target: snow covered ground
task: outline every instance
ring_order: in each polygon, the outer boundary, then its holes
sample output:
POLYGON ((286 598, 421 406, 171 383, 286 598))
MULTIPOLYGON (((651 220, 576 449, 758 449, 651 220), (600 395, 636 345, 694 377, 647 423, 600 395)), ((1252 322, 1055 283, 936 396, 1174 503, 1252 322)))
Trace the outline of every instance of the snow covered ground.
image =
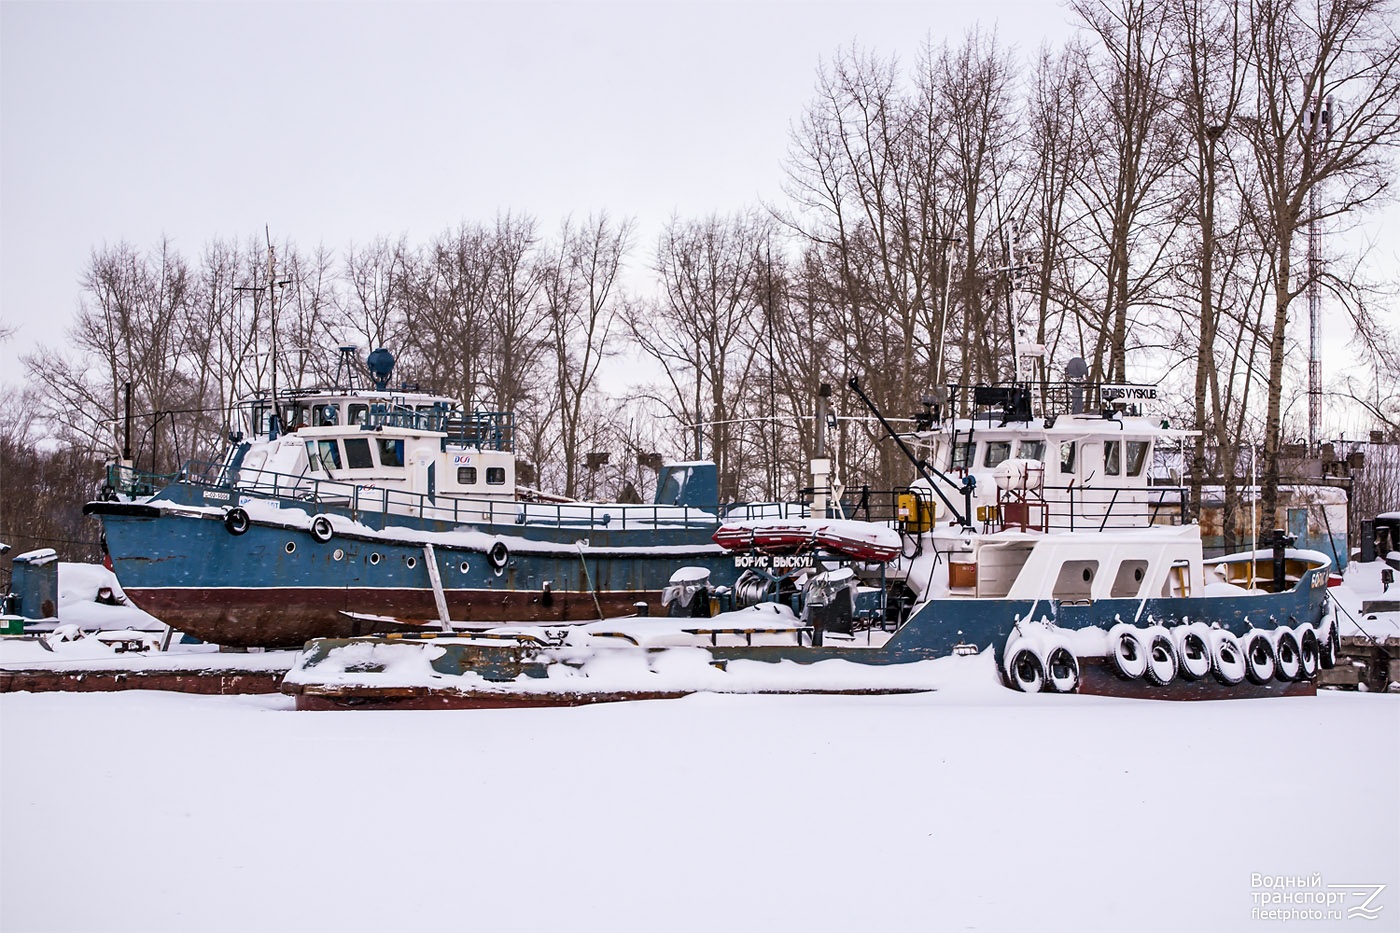
POLYGON ((697 695, 679 700, 542 710, 299 713, 282 697, 212 697, 148 693, 0 695, 0 930, 11 931, 409 931, 1138 930, 1397 929, 1400 908, 1400 696, 1328 692, 1313 698, 1173 703, 1014 693, 994 685, 988 658, 945 659, 940 693, 882 697, 697 695), (1334 910, 1362 903, 1360 895, 1328 885, 1382 885, 1379 919, 1267 920, 1252 912, 1281 909, 1267 897, 1305 891, 1346 897, 1334 910), (1306 881, 1307 887, 1273 888, 1280 876, 1306 881))
MULTIPOLYGON (((1174 703, 1015 693, 996 685, 988 657, 939 660, 935 693, 884 697, 714 695, 573 709, 411 712, 296 713, 285 697, 209 697, 148 692, 0 695, 0 931, 436 931, 783 931, 1400 929, 1400 696, 1326 692, 1314 698, 1174 703), (1376 921, 1346 918, 1378 884, 1376 921), (1270 912, 1321 909, 1322 920, 1270 912)), ((88 628, 159 628, 132 609, 92 603, 101 575, 63 565, 59 616, 88 628)), ((1335 597, 1374 636, 1400 633, 1395 614, 1360 616, 1360 600, 1380 598, 1379 565, 1355 565, 1335 597)), ((87 639, 57 646, 76 660, 112 651, 87 639)), ((36 644, 14 642, 0 659, 18 663, 36 644)), ((183 646, 193 665, 208 646, 183 646)))
POLYGON ((1366 563, 1350 562, 1345 572, 1343 585, 1329 590, 1340 609, 1338 616, 1341 634, 1368 635, 1377 639, 1400 636, 1400 612, 1380 612, 1362 613, 1361 608, 1365 602, 1400 600, 1400 583, 1384 584, 1381 575, 1389 568, 1382 560, 1366 563))

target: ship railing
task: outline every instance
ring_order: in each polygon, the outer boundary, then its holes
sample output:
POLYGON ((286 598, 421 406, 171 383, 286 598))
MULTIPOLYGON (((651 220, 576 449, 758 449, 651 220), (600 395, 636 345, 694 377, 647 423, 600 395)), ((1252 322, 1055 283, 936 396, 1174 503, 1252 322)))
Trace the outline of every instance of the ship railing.
MULTIPOLYGON (((1046 487, 1026 499, 1037 505, 1037 515, 1044 517, 1035 527, 1047 531, 1083 531, 1185 524, 1189 517, 1187 488, 1177 486, 1125 487, 1095 487, 1046 487)), ((848 487, 841 497, 839 514, 846 518, 892 525, 911 520, 925 525, 934 521, 935 501, 926 488, 901 487, 890 490, 848 487), (917 504, 914 511, 909 508, 911 496, 917 504), (917 511, 920 506, 926 511, 922 518, 917 511)), ((808 503, 762 503, 733 508, 726 512, 726 520, 751 520, 813 517, 808 503)), ((972 517, 990 526, 1000 519, 994 506, 972 517)), ((838 517, 834 502, 827 517, 838 517)))
POLYGON ((117 463, 108 463, 106 470, 106 477, 102 494, 105 498, 110 495, 117 494, 131 498, 143 498, 149 496, 182 477, 185 473, 166 474, 144 471, 117 463))
POLYGON ((404 515, 457 524, 488 524, 602 531, 705 528, 718 525, 718 509, 655 504, 623 504, 576 502, 558 503, 526 502, 511 498, 434 496, 407 490, 244 467, 234 469, 215 464, 191 463, 182 476, 193 485, 236 489, 240 494, 271 499, 293 499, 313 505, 343 508, 359 514, 404 515))
POLYGON ((1073 531, 1102 530, 1113 528, 1139 528, 1162 525, 1172 526, 1185 524, 1188 520, 1188 489, 1176 486, 1127 487, 1097 487, 1065 486, 1061 487, 1047 487, 1040 493, 1047 506, 1047 530, 1073 531))
POLYGON ((381 403, 371 406, 363 430, 371 430, 387 426, 446 434, 445 443, 508 452, 513 449, 514 412, 486 411, 467 412, 441 405, 421 408, 404 405, 389 405, 381 403))

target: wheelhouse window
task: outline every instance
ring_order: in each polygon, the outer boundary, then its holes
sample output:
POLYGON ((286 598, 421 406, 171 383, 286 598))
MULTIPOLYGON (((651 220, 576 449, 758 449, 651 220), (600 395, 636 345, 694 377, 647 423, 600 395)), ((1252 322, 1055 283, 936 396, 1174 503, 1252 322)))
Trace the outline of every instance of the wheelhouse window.
POLYGON ((326 426, 337 425, 339 422, 339 409, 337 405, 330 404, 316 406, 313 412, 313 422, 315 426, 326 426))
POLYGON ((312 472, 323 472, 320 455, 318 449, 317 442, 309 440, 306 444, 309 467, 312 472))
POLYGON ((1044 461, 1046 443, 1042 440, 1030 441, 1023 440, 1019 443, 1018 454, 1020 458, 1044 461))
POLYGON ((349 407, 348 423, 356 425, 362 425, 367 422, 369 406, 365 404, 351 404, 349 407))
POLYGON ((1077 442, 1073 441, 1063 441, 1060 445, 1060 472, 1065 474, 1074 473, 1076 461, 1077 442))
POLYGON ((400 467, 404 466, 403 447, 404 441, 379 437, 377 441, 379 450, 379 463, 385 467, 400 467))
POLYGON ((374 465, 368 438, 347 438, 344 442, 347 466, 351 469, 372 469, 374 465))
POLYGON ((984 458, 984 467, 994 467, 1010 458, 1011 445, 1010 441, 992 441, 987 443, 984 458))
POLYGON ((504 485, 506 481, 506 472, 504 467, 488 467, 486 471, 486 480, 488 485, 504 485))
POLYGON ((459 485, 475 485, 477 482, 477 468, 470 466, 458 467, 457 474, 457 481, 459 485))
POLYGON ((283 410, 283 426, 288 430, 294 430, 311 424, 311 412, 307 405, 286 405, 283 410))
POLYGON ((951 469, 967 469, 972 465, 976 446, 975 442, 961 442, 953 445, 950 465, 951 469))
POLYGON ((342 464, 338 442, 334 440, 323 440, 316 442, 322 468, 327 470, 334 469, 340 469, 342 464))
POLYGON ((1135 477, 1141 475, 1148 458, 1151 443, 1147 441, 1126 441, 1127 467, 1128 475, 1135 477))
POLYGON ((1115 440, 1111 440, 1104 443, 1104 469, 1106 474, 1116 476, 1121 474, 1122 460, 1122 442, 1115 440))

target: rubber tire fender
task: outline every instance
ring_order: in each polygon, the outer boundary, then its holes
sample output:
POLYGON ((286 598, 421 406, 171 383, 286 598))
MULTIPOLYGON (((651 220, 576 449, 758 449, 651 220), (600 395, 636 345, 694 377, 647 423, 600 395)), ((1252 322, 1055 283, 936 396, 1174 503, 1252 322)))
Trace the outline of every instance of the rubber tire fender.
POLYGON ((227 512, 223 521, 226 530, 231 534, 237 536, 246 533, 251 526, 251 520, 246 510, 241 507, 234 507, 227 512))
POLYGON ((1110 652, 1117 674, 1121 679, 1130 680, 1141 678, 1146 673, 1149 658, 1142 633, 1132 626, 1120 623, 1109 630, 1110 652))
POLYGON ((1167 686, 1176 679, 1179 669, 1179 664, 1174 643, 1166 629, 1159 626, 1148 629, 1143 635, 1147 648, 1147 664, 1144 677, 1152 684, 1158 686, 1167 686))
POLYGON ((1006 664, 1008 678, 1015 689, 1027 693, 1040 693, 1046 683, 1045 664, 1037 653, 1029 647, 1014 647, 1006 664))
POLYGON ((1227 686, 1236 686, 1244 681, 1248 665, 1239 639, 1230 632, 1223 630, 1213 630, 1211 642, 1212 672, 1218 683, 1227 686))
POLYGON ((333 535, 333 527, 328 517, 323 514, 318 514, 312 518, 309 531, 312 537, 317 541, 321 543, 325 543, 329 541, 333 535))
POLYGON ((1339 627, 1335 615, 1329 621, 1329 626, 1322 655, 1322 666, 1329 669, 1335 666, 1341 656, 1341 649, 1339 627))
POLYGON ((1299 680, 1302 675, 1301 649, 1298 637, 1290 627, 1280 627, 1276 633, 1274 642, 1276 666, 1276 677, 1281 681, 1287 682, 1299 680))
POLYGON ((1247 677, 1255 685, 1264 685, 1273 680, 1277 672, 1277 658, 1273 643, 1265 631, 1256 629, 1246 636, 1243 643, 1247 677))
POLYGON ((1178 664, 1178 673, 1186 681, 1197 681, 1209 675, 1213 667, 1213 661, 1208 638, 1208 632, 1204 634, 1192 625, 1177 627, 1173 632, 1178 664))
POLYGON ((1300 672, 1303 679, 1311 680, 1317 673, 1320 661, 1320 644, 1314 627, 1310 625, 1304 625, 1300 627, 1299 646, 1300 672))
POLYGON ((498 573, 503 570, 509 559, 509 550, 504 542, 498 541, 492 545, 487 554, 488 561, 494 570, 498 573))
POLYGON ((1044 670, 1046 683, 1052 692, 1063 693, 1075 693, 1080 683, 1080 671, 1077 659, 1071 650, 1066 645, 1056 645, 1050 651, 1045 661, 1044 670))

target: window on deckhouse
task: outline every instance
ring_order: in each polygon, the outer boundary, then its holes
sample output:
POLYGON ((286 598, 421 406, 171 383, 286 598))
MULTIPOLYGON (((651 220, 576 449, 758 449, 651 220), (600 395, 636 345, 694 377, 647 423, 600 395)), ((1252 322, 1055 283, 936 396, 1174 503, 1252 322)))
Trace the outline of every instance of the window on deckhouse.
POLYGON ((1135 477, 1141 475, 1147 460, 1151 442, 1145 441, 1127 441, 1127 475, 1135 477))
POLYGON ((351 469, 372 469, 374 465, 370 449, 369 440, 365 438, 348 438, 344 441, 347 465, 351 469))

